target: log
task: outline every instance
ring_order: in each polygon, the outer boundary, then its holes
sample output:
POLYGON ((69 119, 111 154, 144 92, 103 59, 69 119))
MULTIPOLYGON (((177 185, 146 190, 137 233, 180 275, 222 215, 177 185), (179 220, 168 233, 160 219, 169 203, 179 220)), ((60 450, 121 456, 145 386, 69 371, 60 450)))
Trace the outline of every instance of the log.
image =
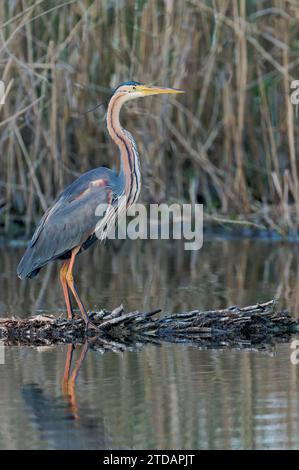
POLYGON ((90 320, 96 328, 86 329, 83 320, 79 317, 72 320, 44 314, 23 319, 19 318, 0 318, 0 338, 5 345, 26 345, 37 346, 61 343, 84 344, 87 340, 92 348, 103 350, 123 351, 127 349, 138 348, 149 343, 159 345, 163 342, 184 343, 192 344, 200 348, 216 348, 252 349, 265 350, 272 346, 276 341, 287 341, 291 335, 298 333, 299 329, 299 322, 293 318, 288 311, 278 309, 276 299, 271 301, 243 307, 232 306, 221 310, 202 311, 198 310, 161 315, 161 309, 145 312, 126 312, 122 305, 112 311, 103 310, 89 313, 90 320))

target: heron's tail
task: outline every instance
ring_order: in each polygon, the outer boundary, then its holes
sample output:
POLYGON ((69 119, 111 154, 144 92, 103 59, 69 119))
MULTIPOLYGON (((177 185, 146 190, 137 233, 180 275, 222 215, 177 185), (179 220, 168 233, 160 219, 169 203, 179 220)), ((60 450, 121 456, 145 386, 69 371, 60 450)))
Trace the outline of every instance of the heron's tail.
POLYGON ((41 268, 37 266, 36 265, 35 252, 34 247, 29 246, 26 250, 17 268, 17 274, 20 279, 23 279, 27 277, 30 278, 34 277, 37 275, 41 268))

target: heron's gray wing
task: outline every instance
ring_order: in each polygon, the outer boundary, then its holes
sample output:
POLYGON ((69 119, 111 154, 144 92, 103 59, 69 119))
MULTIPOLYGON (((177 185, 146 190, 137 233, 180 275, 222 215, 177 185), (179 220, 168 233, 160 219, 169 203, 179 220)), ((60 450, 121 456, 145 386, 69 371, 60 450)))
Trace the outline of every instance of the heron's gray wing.
POLYGON ((89 172, 78 179, 61 194, 56 202, 45 214, 37 228, 27 249, 18 267, 17 272, 20 278, 28 277, 34 271, 42 267, 49 261, 59 257, 75 247, 80 246, 93 234, 99 218, 95 213, 99 204, 107 204, 111 203, 113 196, 113 187, 114 183, 112 175, 106 172, 107 169, 103 168, 101 172, 99 170, 97 173, 89 172))
POLYGON ((29 245, 33 246, 36 242, 44 226, 50 215, 54 215, 57 211, 58 213, 64 205, 68 207, 67 203, 70 203, 80 198, 88 189, 92 185, 96 185, 100 187, 109 186, 113 188, 116 183, 117 175, 111 170, 104 167, 100 167, 85 173, 78 178, 63 191, 58 197, 54 203, 45 213, 37 226, 29 245))

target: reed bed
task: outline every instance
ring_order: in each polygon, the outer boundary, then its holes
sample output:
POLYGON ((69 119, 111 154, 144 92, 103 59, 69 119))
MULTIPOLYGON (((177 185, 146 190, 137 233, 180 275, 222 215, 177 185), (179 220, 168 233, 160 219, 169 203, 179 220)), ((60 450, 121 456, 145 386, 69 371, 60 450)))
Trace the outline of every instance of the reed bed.
POLYGON ((29 237, 33 225, 58 193, 79 174, 95 166, 106 165, 117 168, 116 150, 110 141, 105 128, 105 106, 92 113, 81 114, 101 101, 105 104, 111 88, 120 82, 129 79, 182 88, 187 93, 175 100, 153 98, 132 103, 123 117, 126 127, 134 132, 140 149, 144 181, 142 201, 203 201, 207 214, 232 221, 253 221, 285 235, 298 233, 299 210, 298 147, 298 128, 299 116, 290 98, 292 80, 299 79, 299 0, 252 1, 238 0, 163 0, 16 0, 0 3, 0 76, 6 85, 6 100, 0 111, 0 221, 3 231, 12 236, 19 232, 29 237))

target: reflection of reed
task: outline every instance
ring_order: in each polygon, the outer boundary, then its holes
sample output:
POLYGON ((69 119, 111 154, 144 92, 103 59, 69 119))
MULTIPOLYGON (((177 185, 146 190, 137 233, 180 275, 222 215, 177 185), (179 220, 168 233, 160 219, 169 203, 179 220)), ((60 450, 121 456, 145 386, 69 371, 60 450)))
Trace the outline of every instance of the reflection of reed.
MULTIPOLYGON (((196 307, 201 309, 220 308, 234 304, 244 305, 270 299, 275 296, 281 299, 283 307, 288 308, 297 316, 299 301, 299 269, 298 246, 291 244, 256 242, 246 240, 205 242, 203 249, 198 252, 190 252, 184 251, 182 242, 124 242, 115 254, 112 243, 107 243, 104 250, 99 242, 94 249, 83 254, 85 260, 81 263, 78 278, 84 299, 89 308, 100 307, 113 308, 123 302, 131 309, 151 309, 159 307, 165 311, 188 310, 196 307)), ((24 315, 35 312, 37 307, 57 312, 60 307, 64 308, 60 287, 56 281, 55 267, 43 270, 37 279, 21 283, 16 277, 15 269, 22 250, 3 249, 0 254, 3 275, 0 279, 1 300, 6 306, 5 313, 24 315)))
POLYGON ((99 373, 101 378, 98 382, 98 395, 102 397, 101 407, 104 411, 105 422, 109 423, 109 430, 117 444, 120 435, 127 446, 169 448, 182 447, 186 448, 227 447, 262 447, 271 444, 271 439, 283 446, 291 445, 292 440, 298 444, 298 409, 298 383, 296 391, 293 384, 293 395, 288 391, 287 384, 291 385, 290 371, 291 365, 286 366, 286 357, 271 358, 266 356, 259 357, 247 354, 213 354, 189 349, 169 347, 160 349, 149 348, 136 355, 125 354, 122 358, 103 359, 99 373), (292 435, 286 428, 292 428, 292 435))
MULTIPOLYGON (((92 351, 88 353, 77 377, 75 398, 73 387, 71 395, 72 399, 65 408, 65 399, 61 398, 60 387, 66 354, 66 348, 52 348, 43 352, 32 349, 11 348, 7 351, 5 368, 0 370, 2 391, 0 405, 0 424, 1 446, 5 448, 55 447, 80 448, 186 448, 236 448, 299 447, 299 386, 297 369, 289 363, 289 345, 278 345, 276 356, 241 352, 202 351, 181 345, 171 345, 160 347, 149 346, 137 353, 125 352, 121 355, 110 353, 99 355, 92 351)), ((81 351, 72 359, 80 362, 81 351)))

